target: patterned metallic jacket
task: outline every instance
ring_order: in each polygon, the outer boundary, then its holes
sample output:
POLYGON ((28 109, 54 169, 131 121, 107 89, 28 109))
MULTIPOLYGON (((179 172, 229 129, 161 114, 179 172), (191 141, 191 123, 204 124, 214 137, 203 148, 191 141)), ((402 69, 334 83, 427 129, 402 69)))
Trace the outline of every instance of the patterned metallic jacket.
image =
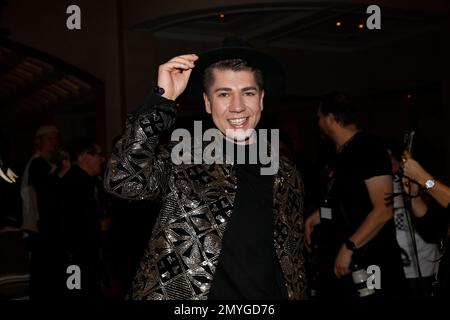
MULTIPOLYGON (((129 299, 207 299, 221 249, 222 236, 232 213, 237 184, 236 174, 232 164, 186 164, 176 165, 172 163, 170 146, 159 144, 159 134, 170 128, 175 120, 174 102, 157 96, 150 96, 144 106, 128 118, 125 134, 120 139, 115 146, 106 172, 105 185, 106 190, 116 196, 127 199, 150 199, 162 201, 161 211, 133 284, 129 299)), ((274 190, 274 244, 284 276, 289 299, 306 299, 306 283, 303 253, 303 185, 298 172, 293 165, 281 158, 278 172, 275 176, 274 190)))

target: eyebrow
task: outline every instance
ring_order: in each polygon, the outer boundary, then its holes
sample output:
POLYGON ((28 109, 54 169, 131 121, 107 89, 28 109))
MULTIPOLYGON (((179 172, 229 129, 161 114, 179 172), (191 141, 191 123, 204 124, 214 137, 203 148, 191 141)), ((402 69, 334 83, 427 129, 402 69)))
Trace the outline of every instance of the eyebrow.
MULTIPOLYGON (((229 92, 233 90, 232 89, 227 87, 219 87, 221 88, 217 88, 214 92, 223 91, 229 92)), ((242 92, 246 91, 255 90, 256 92, 257 88, 253 86, 249 87, 245 87, 241 89, 242 92)))

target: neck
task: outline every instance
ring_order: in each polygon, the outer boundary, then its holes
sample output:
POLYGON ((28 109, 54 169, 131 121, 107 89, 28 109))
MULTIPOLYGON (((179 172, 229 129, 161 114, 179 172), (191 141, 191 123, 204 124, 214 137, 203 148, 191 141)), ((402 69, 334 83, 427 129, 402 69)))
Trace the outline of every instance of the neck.
POLYGON ((357 127, 354 125, 350 125, 345 127, 341 127, 338 132, 334 135, 333 140, 335 143, 337 151, 338 150, 340 150, 349 140, 353 138, 353 137, 358 131, 357 127))

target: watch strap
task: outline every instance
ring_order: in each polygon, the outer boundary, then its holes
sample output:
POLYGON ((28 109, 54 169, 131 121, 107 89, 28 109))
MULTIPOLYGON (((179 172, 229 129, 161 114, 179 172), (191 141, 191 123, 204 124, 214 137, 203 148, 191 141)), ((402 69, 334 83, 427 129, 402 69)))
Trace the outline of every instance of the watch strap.
POLYGON ((165 90, 162 88, 158 86, 155 86, 153 90, 156 95, 161 96, 165 93, 165 90))
POLYGON ((354 252, 355 251, 357 250, 356 246, 354 242, 348 239, 348 240, 345 241, 345 244, 346 248, 354 252))

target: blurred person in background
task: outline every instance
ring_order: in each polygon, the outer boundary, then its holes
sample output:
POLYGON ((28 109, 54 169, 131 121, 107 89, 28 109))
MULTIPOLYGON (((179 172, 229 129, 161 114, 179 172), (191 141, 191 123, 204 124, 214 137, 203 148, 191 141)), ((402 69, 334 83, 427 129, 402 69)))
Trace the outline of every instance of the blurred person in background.
MULTIPOLYGON (((64 257, 63 273, 69 265, 78 265, 81 271, 81 290, 66 290, 66 297, 75 298, 100 298, 101 294, 100 279, 101 281, 100 267, 102 240, 101 224, 102 210, 99 201, 95 178, 103 173, 105 161, 105 157, 100 146, 94 139, 86 138, 79 138, 69 148, 72 167, 63 179, 59 211, 61 218, 61 231, 63 243, 64 257)), ((64 280, 59 283, 65 286, 66 281, 64 280)))
POLYGON ((412 198, 412 207, 408 201, 407 194, 403 193, 402 175, 401 171, 402 151, 402 145, 393 141, 386 144, 391 160, 393 176, 393 194, 394 220, 396 228, 396 233, 397 241, 402 250, 402 260, 408 288, 407 295, 410 298, 430 298, 433 294, 433 286, 438 271, 440 254, 436 238, 428 236, 429 232, 423 233, 416 228, 413 218, 417 213, 418 202, 424 202, 420 196, 412 198))
POLYGON ((414 222, 418 231, 431 241, 441 242, 444 252, 440 259, 439 270, 437 280, 437 289, 433 292, 440 298, 444 298, 448 299, 450 296, 450 255, 448 254, 449 236, 449 224, 450 214, 449 210, 450 198, 450 187, 442 182, 436 179, 415 160, 410 153, 405 152, 401 163, 404 177, 403 182, 406 194, 411 194, 411 204, 412 212, 415 217, 414 222), (435 202, 426 201, 425 196, 431 197, 435 202), (422 196, 416 196, 422 194, 422 196))
POLYGON ((66 154, 60 150, 59 130, 54 125, 46 125, 38 128, 34 137, 35 152, 26 165, 22 178, 21 186, 22 208, 22 228, 28 235, 31 254, 30 279, 30 298, 44 298, 47 293, 52 294, 51 285, 46 281, 53 276, 47 266, 54 263, 53 258, 60 249, 58 242, 54 241, 58 228, 58 218, 56 209, 61 188, 61 178, 70 170, 70 162, 66 154))

